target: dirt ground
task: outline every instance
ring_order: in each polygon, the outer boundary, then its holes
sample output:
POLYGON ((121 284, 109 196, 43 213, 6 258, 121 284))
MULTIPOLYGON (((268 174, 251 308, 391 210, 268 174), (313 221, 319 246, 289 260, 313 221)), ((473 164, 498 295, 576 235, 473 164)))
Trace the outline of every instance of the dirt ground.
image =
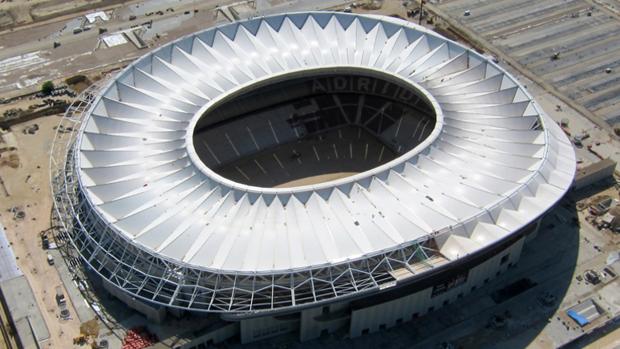
POLYGON ((359 7, 355 9, 355 13, 366 14, 374 14, 389 15, 387 16, 393 15, 397 15, 401 17, 405 18, 407 9, 403 6, 401 1, 388 0, 384 1, 379 9, 364 9, 363 7, 359 7))
POLYGON ((60 320, 59 310, 55 300, 55 287, 62 284, 56 269, 46 262, 46 253, 42 248, 38 233, 50 227, 51 199, 49 183, 49 152, 54 134, 53 128, 58 124, 61 116, 50 116, 37 119, 15 126, 11 132, 17 144, 20 161, 19 167, 14 169, 6 166, 0 168, 0 174, 9 193, 9 197, 0 189, 0 220, 6 229, 7 236, 18 258, 17 262, 31 285, 42 314, 47 324, 51 338, 44 343, 44 348, 73 348, 73 338, 79 334, 79 321, 72 305, 67 297, 68 308, 72 316, 71 320, 60 320), (14 215, 7 210, 13 207, 18 207, 25 212, 25 218, 18 220, 14 219, 14 215), (40 129, 33 135, 21 133, 23 129, 36 123, 40 129))
POLYGON ((19 100, 9 104, 0 105, 0 119, 2 119, 2 116, 5 111, 11 109, 17 109, 19 108, 25 111, 28 111, 30 106, 36 104, 42 104, 44 99, 63 100, 71 103, 71 98, 65 96, 57 97, 47 96, 43 98, 29 98, 25 97, 19 100))
POLYGON ((22 25, 34 23, 39 19, 49 19, 56 17, 97 8, 110 6, 122 1, 118 0, 113 1, 93 0, 75 0, 71 1, 59 0, 20 0, 4 1, 0 1, 0 11, 9 11, 13 21, 13 25, 22 25))
POLYGON ((275 188, 287 188, 299 186, 309 185, 321 183, 334 180, 351 176, 356 174, 356 172, 342 172, 340 173, 333 173, 327 174, 308 177, 295 180, 289 182, 283 183, 274 187, 275 188))

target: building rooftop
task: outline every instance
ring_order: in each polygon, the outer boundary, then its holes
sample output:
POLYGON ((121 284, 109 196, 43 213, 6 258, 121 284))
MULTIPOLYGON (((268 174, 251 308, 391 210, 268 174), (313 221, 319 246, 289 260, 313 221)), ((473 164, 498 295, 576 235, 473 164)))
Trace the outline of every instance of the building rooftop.
POLYGON ((16 263, 16 259, 11 246, 6 236, 6 233, 3 226, 0 224, 0 282, 6 281, 22 275, 22 273, 16 263))
POLYGON ((41 313, 32 290, 27 280, 17 265, 14 253, 6 237, 4 228, 0 225, 0 288, 5 306, 11 318, 22 346, 27 349, 32 348, 40 348, 39 343, 49 338, 49 332, 41 313))

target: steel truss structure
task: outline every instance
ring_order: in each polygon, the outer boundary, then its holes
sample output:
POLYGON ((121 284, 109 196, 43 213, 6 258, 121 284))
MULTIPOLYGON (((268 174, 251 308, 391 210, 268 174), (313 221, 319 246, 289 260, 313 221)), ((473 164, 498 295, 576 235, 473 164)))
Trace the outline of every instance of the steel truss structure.
MULTIPOLYGON (((574 171, 574 153, 559 128, 537 108, 529 95, 507 73, 478 55, 423 28, 394 19, 330 13, 306 13, 257 19, 213 29, 181 39, 145 56, 103 87, 97 85, 82 93, 63 118, 53 145, 50 164, 55 216, 84 261, 103 278, 124 291, 145 301, 185 310, 222 313, 231 318, 286 311, 366 295, 399 285, 397 274, 407 273, 408 282, 441 264, 449 263, 507 237, 536 219, 563 196, 570 185, 574 171), (352 35, 364 48, 360 54, 373 54, 374 47, 367 48, 364 38, 377 39, 379 30, 386 41, 383 48, 392 61, 385 57, 379 62, 384 51, 375 54, 375 63, 387 71, 397 71, 398 75, 411 80, 431 92, 438 110, 446 112, 446 124, 438 127, 438 134, 426 144, 383 168, 353 182, 339 182, 321 190, 329 194, 319 195, 328 201, 332 191, 339 190, 347 196, 352 190, 390 192, 379 185, 387 186, 392 176, 403 176, 409 166, 419 167, 429 163, 422 171, 432 175, 433 166, 449 166, 438 156, 452 157, 471 152, 488 159, 497 176, 481 170, 481 175, 494 183, 486 187, 482 183, 475 191, 486 196, 497 195, 491 201, 464 198, 459 205, 436 208, 437 203, 431 197, 449 200, 434 182, 416 188, 425 202, 421 205, 449 217, 454 207, 476 207, 476 212, 463 218, 456 216, 455 223, 432 229, 414 239, 407 239, 354 258, 343 256, 342 260, 280 269, 230 269, 198 264, 164 254, 115 225, 118 221, 101 212, 89 191, 104 182, 86 185, 82 179, 85 166, 81 153, 85 152, 84 134, 92 115, 115 122, 115 115, 102 115, 102 103, 117 98, 114 102, 137 111, 140 97, 151 104, 154 95, 145 92, 146 84, 154 84, 159 94, 171 87, 163 80, 171 76, 188 76, 181 66, 173 66, 170 50, 179 50, 181 59, 202 66, 190 57, 192 43, 218 57, 217 46, 225 43, 235 51, 235 33, 244 31, 243 37, 258 36, 262 27, 279 42, 278 31, 298 31, 285 37, 293 38, 331 26, 342 31, 345 38, 353 28, 358 31, 352 35), (390 53, 398 43, 411 54, 400 59, 398 52, 390 53), (167 74, 159 75, 144 64, 156 62, 167 74), (485 137, 494 138, 481 148, 471 143, 485 137), (521 157, 524 164, 506 164, 521 157), (506 153, 507 161, 498 160, 499 153, 506 153), (422 43, 425 51, 416 52, 422 43)), ((302 190, 283 193, 252 188, 243 188, 236 185, 227 189, 238 203, 248 199, 253 204, 261 201, 261 195, 269 195, 285 203, 293 197, 303 204, 312 205, 313 195, 302 190)), ((178 108, 199 102, 186 95, 171 103, 178 108)), ((225 180, 209 178, 209 185, 227 187, 225 180)), ((201 112, 202 106, 198 105, 186 113, 190 119, 201 112)), ((106 142, 94 143, 95 150, 105 150, 106 142)), ((462 173, 463 188, 474 191, 462 173)), ((442 225, 443 221, 420 225, 432 227, 442 225)), ((189 91, 205 97, 188 86, 179 96, 189 91)), ((196 171, 207 178, 211 173, 196 171)), ((114 150, 110 145, 109 154, 114 157, 114 150)), ((215 99, 216 95, 204 99, 215 99)))

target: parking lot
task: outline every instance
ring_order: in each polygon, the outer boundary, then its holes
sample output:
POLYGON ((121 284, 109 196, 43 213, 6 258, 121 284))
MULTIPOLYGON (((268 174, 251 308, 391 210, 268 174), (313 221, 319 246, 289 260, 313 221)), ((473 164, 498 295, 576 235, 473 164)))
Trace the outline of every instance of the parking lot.
POLYGON ((600 2, 584 0, 444 0, 438 3, 439 9, 464 26, 482 37, 567 98, 575 102, 611 126, 620 123, 620 41, 620 17, 617 11, 620 9, 620 0, 608 0, 600 2))

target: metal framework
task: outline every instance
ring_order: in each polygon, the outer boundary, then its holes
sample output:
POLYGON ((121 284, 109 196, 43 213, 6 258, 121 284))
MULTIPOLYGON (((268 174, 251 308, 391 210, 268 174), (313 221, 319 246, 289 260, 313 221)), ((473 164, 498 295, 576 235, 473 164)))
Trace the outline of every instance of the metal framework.
MULTIPOLYGON (((187 310, 225 313, 230 317, 251 315, 260 312, 284 311, 376 292, 398 285, 400 280, 393 275, 406 271, 407 278, 417 276, 435 267, 434 258, 449 263, 504 238, 533 221, 561 198, 570 185, 574 172, 574 154, 561 131, 534 103, 530 95, 518 85, 510 75, 478 55, 420 27, 394 19, 329 13, 307 13, 269 17, 216 28, 181 39, 139 60, 103 87, 97 85, 81 94, 62 120, 53 143, 50 165, 55 216, 84 261, 99 275, 121 289, 142 300, 187 310), (428 231, 423 235, 344 260, 283 269, 233 270, 206 265, 200 265, 167 255, 132 236, 117 226, 118 221, 101 212, 89 191, 91 186, 82 182, 84 164, 79 156, 84 150, 84 132, 94 112, 122 90, 129 94, 115 97, 133 109, 140 97, 150 103, 154 95, 145 92, 145 83, 154 83, 159 94, 166 90, 165 75, 159 75, 144 65, 157 63, 180 76, 186 76, 182 69, 163 58, 172 49, 187 50, 183 55, 191 56, 191 42, 217 53, 218 37, 234 49, 235 33, 243 30, 245 37, 265 26, 276 42, 283 39, 275 34, 278 30, 299 31, 286 37, 294 37, 341 24, 344 38, 353 26, 361 46, 369 37, 377 40, 379 30, 383 30, 386 57, 380 62, 384 50, 375 54, 375 68, 393 72, 404 66, 397 74, 424 90, 447 119, 428 143, 381 169, 354 179, 330 184, 326 189, 330 194, 337 188, 347 195, 354 190, 390 194, 389 180, 402 180, 412 168, 432 176, 435 166, 441 178, 450 158, 453 164, 460 155, 478 159, 487 158, 496 175, 483 169, 478 174, 490 183, 474 189, 457 165, 454 171, 465 189, 479 193, 479 198, 450 198, 437 190, 442 183, 412 184, 424 201, 418 206, 452 218, 452 210, 459 213, 452 224, 428 231), (404 45, 401 49, 408 50, 410 62, 398 62, 397 43, 404 45), (459 210, 476 208, 475 213, 463 217, 459 210), (438 207, 437 199, 452 205, 438 207), (490 200, 482 200, 491 194, 497 196, 490 200), (422 43, 425 51, 416 52, 422 43)), ((231 184, 219 178, 210 178, 204 182, 242 193, 234 197, 239 203, 257 190, 256 196, 294 197, 310 206, 308 189, 283 193, 231 184)), ((187 114, 198 119, 206 107, 189 103, 186 93, 183 102, 169 102, 179 107, 185 103, 194 105, 187 114)), ((201 95, 193 88, 186 87, 177 96, 189 91, 201 95)), ((361 56, 378 48, 372 46, 361 51, 361 56)), ((217 96, 208 96, 209 106, 217 96)), ((184 58, 197 64, 195 58, 184 58)))

